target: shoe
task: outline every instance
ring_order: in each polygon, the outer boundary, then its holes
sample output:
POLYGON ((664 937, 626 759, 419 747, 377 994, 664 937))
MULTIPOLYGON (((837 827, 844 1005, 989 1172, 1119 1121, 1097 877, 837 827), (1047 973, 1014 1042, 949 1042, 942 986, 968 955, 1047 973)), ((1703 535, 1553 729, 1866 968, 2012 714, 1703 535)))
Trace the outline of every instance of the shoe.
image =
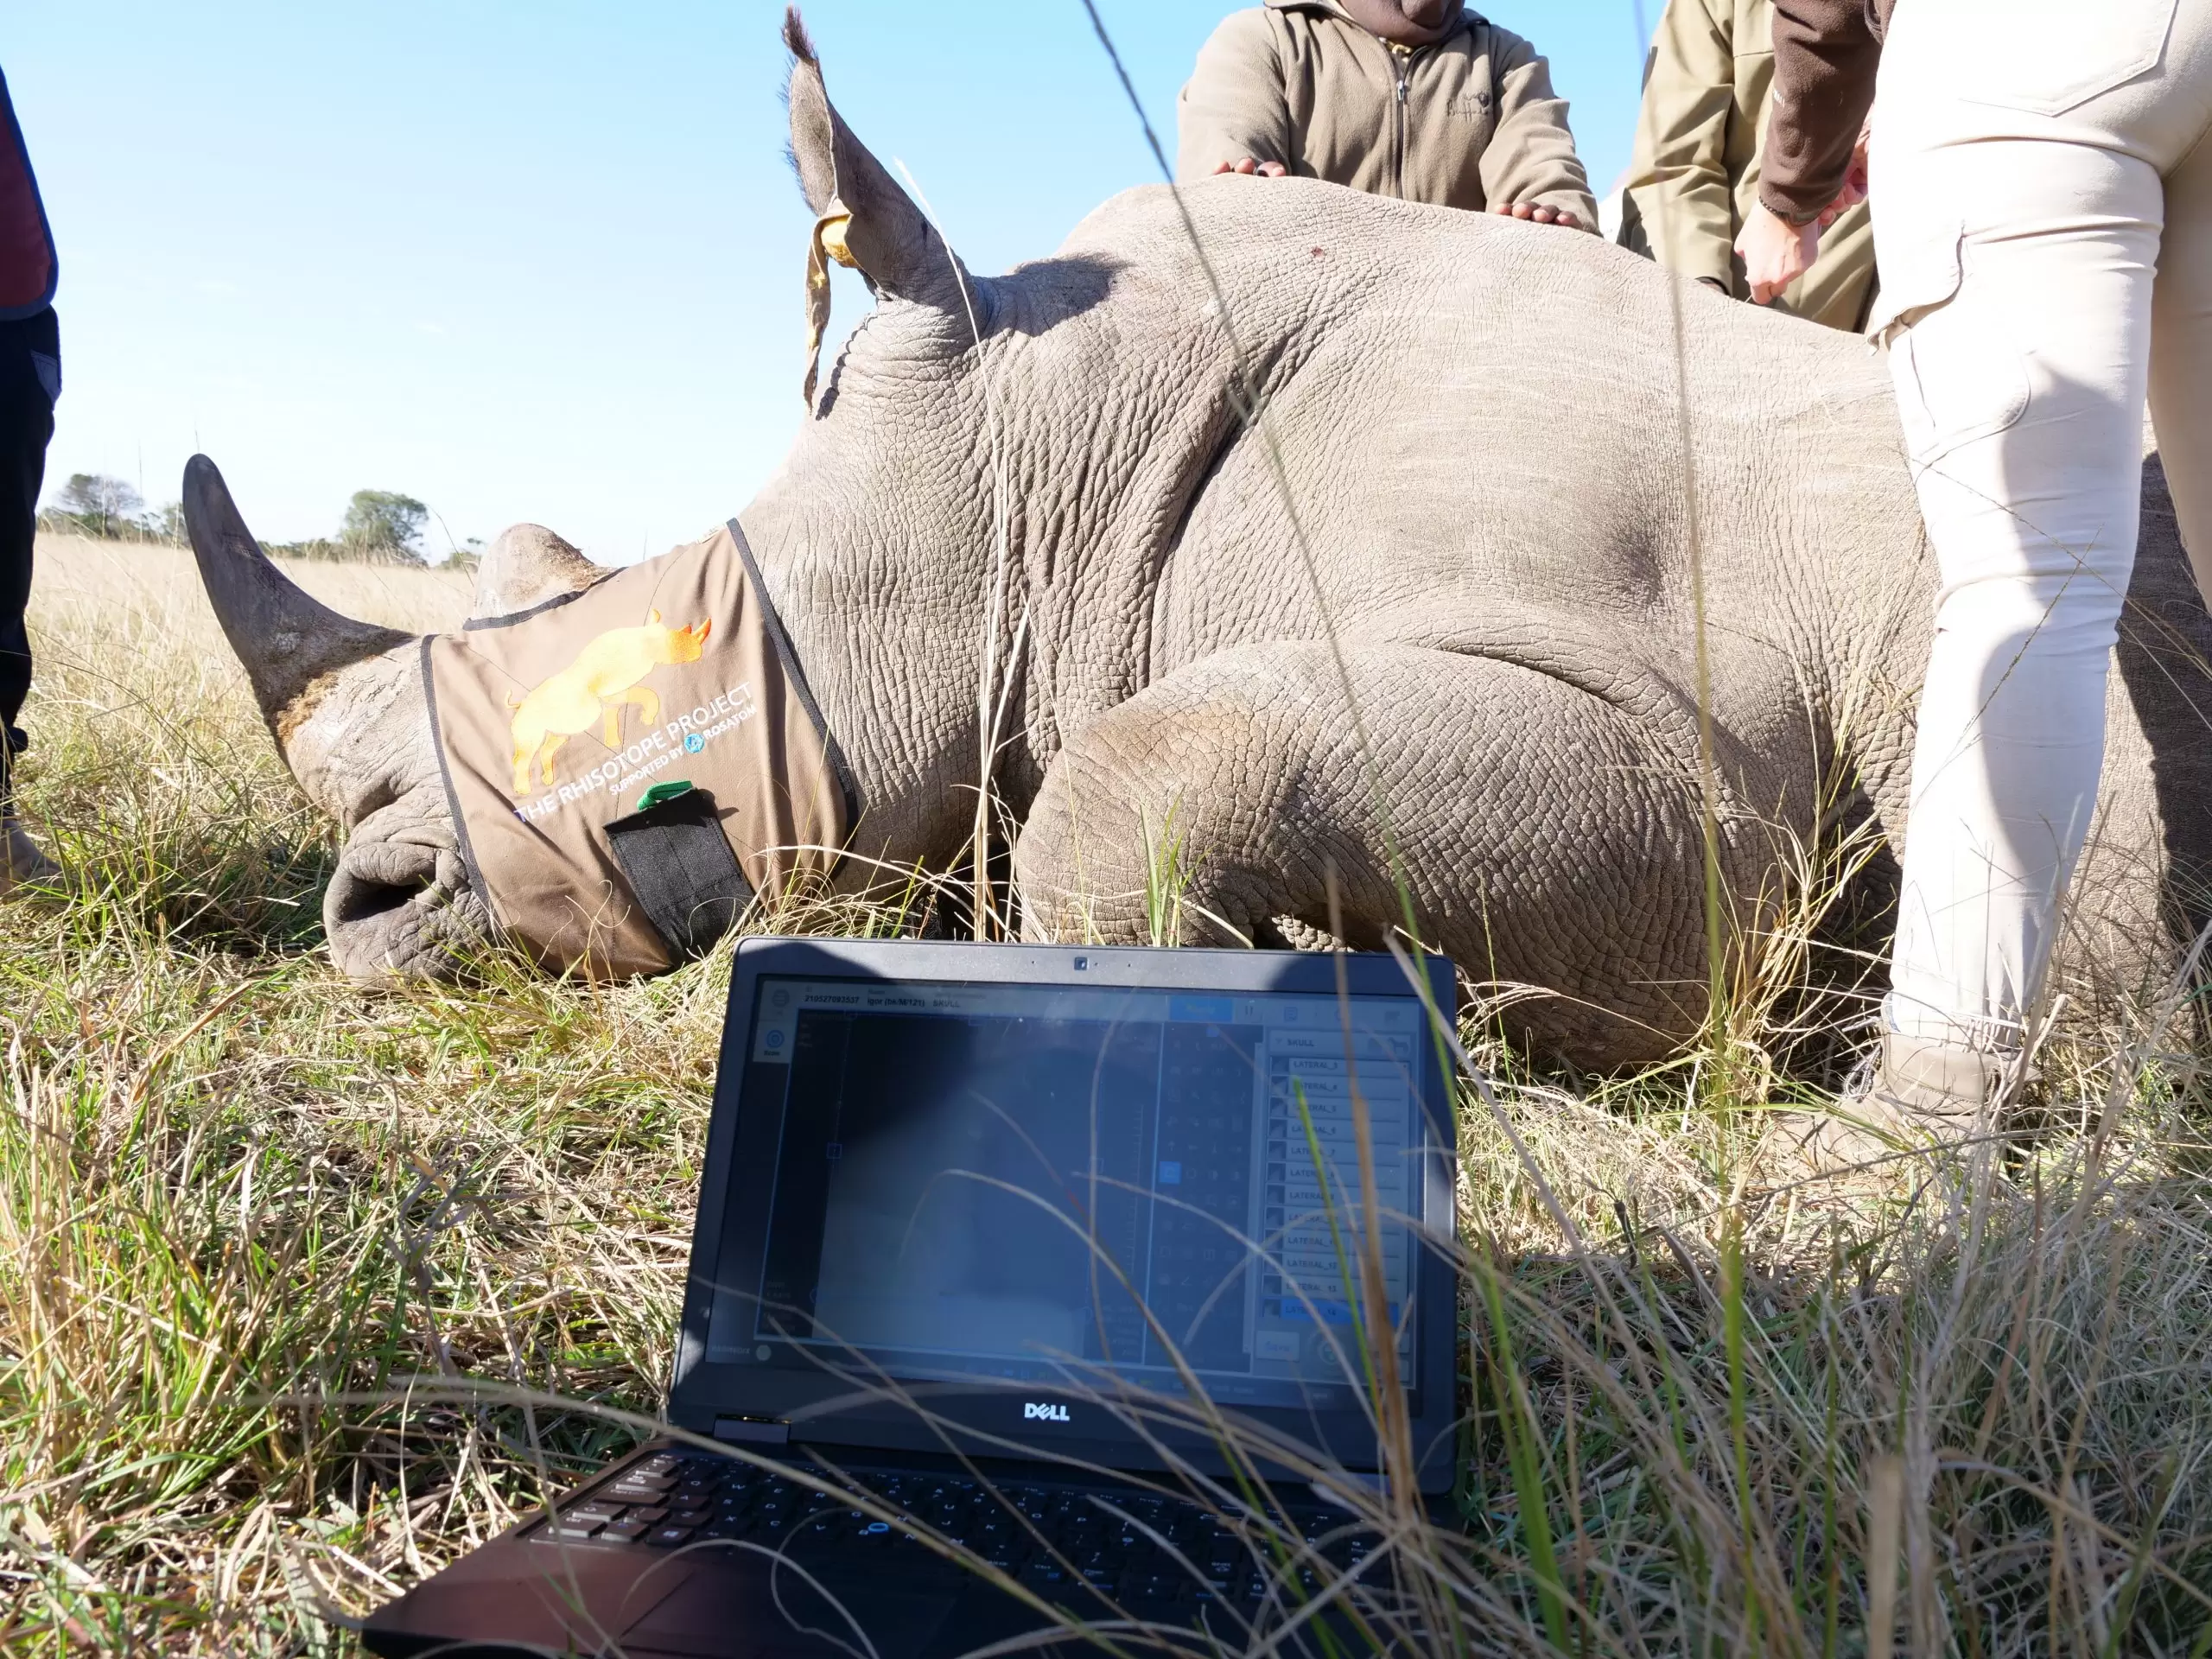
POLYGON ((39 849, 18 818, 11 815, 0 818, 0 900, 29 889, 51 887, 60 880, 62 870, 39 849))
POLYGON ((2018 1057, 1959 1043, 1885 1033, 1878 1061, 1868 1084, 1847 1095, 1831 1113, 1790 1113, 1779 1117, 1770 1130, 1766 1161, 1774 1173, 1794 1179, 1837 1174, 1867 1166, 1900 1161, 1900 1154, 1924 1154, 1958 1145, 1990 1128, 2018 1057))

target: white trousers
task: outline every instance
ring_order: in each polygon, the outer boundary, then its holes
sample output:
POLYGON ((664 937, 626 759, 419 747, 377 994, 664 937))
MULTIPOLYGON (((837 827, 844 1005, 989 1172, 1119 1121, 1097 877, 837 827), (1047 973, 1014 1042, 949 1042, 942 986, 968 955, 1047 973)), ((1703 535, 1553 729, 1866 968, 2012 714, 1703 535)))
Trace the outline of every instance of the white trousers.
POLYGON ((2012 1048, 2037 1000, 2051 952, 2067 880, 2091 830, 2103 752, 2108 660, 2136 548, 2145 395, 2201 589, 2212 595, 2212 0, 1899 0, 1884 57, 1873 124, 1872 199, 1883 295, 1873 330, 1888 340, 1907 446, 1942 583, 1932 656, 1921 694, 1889 1022, 1909 1034, 2012 1048))

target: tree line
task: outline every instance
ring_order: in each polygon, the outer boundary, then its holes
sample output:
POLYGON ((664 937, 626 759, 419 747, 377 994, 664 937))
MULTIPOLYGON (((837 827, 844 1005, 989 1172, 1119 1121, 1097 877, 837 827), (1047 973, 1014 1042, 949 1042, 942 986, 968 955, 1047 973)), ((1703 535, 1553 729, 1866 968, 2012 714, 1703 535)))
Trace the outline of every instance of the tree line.
MULTIPOLYGON (((48 532, 104 539, 183 545, 187 539, 181 504, 174 502, 149 509, 137 492, 123 480, 103 474, 75 474, 66 479, 39 517, 40 528, 48 532)), ((424 504, 401 493, 363 489, 353 493, 335 536, 287 543, 264 543, 264 552, 281 556, 422 565, 427 563, 420 542, 430 512, 424 504)), ((464 563, 474 562, 474 543, 454 556, 464 563)))

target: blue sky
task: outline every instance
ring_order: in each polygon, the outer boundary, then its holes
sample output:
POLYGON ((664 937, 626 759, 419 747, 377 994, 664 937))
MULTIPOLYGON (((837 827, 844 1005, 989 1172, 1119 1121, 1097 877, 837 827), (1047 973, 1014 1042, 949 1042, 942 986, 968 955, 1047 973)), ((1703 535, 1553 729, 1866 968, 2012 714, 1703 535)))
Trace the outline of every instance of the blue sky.
MULTIPOLYGON (((48 473, 109 472, 164 502, 195 447, 219 461, 258 534, 282 540, 330 533, 355 488, 403 490, 434 508, 430 551, 526 518, 549 524, 602 560, 629 560, 692 537, 742 505, 785 453, 799 421, 804 213, 784 161, 779 6, 766 0, 385 3, 369 8, 228 0, 219 7, 116 2, 7 8, 0 53, 60 241, 66 388, 48 473)), ((807 11, 840 110, 879 156, 906 163, 969 264, 988 272, 1047 254, 1097 202, 1157 174, 1078 0, 969 0, 935 6, 817 0, 807 11)), ((1635 115, 1645 0, 1501 0, 1488 13, 1547 52, 1599 189, 1625 164, 1635 115)), ((1176 89, 1225 4, 1189 0, 1099 0, 1170 152, 1176 89)), ((841 276, 838 325, 853 322, 866 294, 841 276)))

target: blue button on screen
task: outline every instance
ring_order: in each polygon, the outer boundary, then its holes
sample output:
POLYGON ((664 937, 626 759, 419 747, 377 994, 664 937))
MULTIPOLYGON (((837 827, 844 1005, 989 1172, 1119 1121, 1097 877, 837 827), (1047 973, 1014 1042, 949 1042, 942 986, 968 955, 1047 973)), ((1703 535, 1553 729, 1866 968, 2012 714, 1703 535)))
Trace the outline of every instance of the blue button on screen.
POLYGON ((1231 1021, 1234 1011, 1231 1001, 1226 998, 1179 996, 1170 998, 1170 1019, 1175 1022, 1216 1023, 1226 1024, 1231 1021))

